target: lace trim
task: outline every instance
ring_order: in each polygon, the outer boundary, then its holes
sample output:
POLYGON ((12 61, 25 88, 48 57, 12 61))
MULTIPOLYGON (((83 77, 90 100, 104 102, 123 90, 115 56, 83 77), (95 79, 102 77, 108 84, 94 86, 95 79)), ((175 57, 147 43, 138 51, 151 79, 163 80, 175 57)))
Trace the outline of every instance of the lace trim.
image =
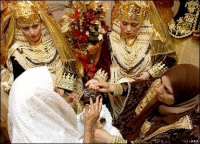
POLYGON ((139 115, 140 113, 151 99, 155 96, 157 92, 156 93, 155 88, 159 86, 160 82, 160 81, 158 78, 151 86, 147 92, 147 93, 143 99, 142 99, 138 105, 135 110, 136 114, 139 115))
POLYGON ((172 124, 165 126, 164 126, 160 128, 150 135, 141 141, 145 141, 148 140, 157 135, 165 132, 172 129, 193 129, 193 127, 190 121, 190 119, 188 115, 187 115, 183 117, 178 121, 172 124))

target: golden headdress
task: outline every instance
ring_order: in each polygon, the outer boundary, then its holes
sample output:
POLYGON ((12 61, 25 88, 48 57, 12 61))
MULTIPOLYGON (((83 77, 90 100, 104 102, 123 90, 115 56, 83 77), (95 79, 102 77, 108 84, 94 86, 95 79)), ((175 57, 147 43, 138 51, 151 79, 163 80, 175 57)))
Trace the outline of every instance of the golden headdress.
POLYGON ((169 35, 165 25, 158 12, 155 6, 153 1, 149 0, 144 1, 140 0, 136 1, 117 1, 116 5, 112 11, 113 15, 112 16, 112 30, 121 35, 120 22, 123 19, 133 21, 135 20, 142 24, 140 32, 144 32, 141 29, 146 29, 146 27, 151 27, 150 44, 151 42, 151 55, 166 54, 175 52, 175 48, 173 43, 169 35))
POLYGON ((22 24, 27 23, 29 24, 34 22, 35 21, 39 21, 40 19, 39 13, 38 12, 36 8, 36 7, 33 6, 33 4, 26 1, 20 1, 20 3, 19 1, 15 7, 15 16, 17 21, 17 25, 20 26, 22 24))
POLYGON ((55 22, 49 17, 43 9, 34 2, 28 1, 17 1, 17 5, 15 9, 15 11, 10 20, 8 29, 8 33, 6 43, 6 51, 8 58, 11 54, 12 50, 10 49, 15 40, 14 35, 15 37, 15 31, 17 27, 16 22, 24 22, 22 21, 33 22, 32 20, 36 21, 32 18, 38 16, 38 18, 41 18, 44 24, 47 28, 50 33, 52 39, 62 61, 65 66, 70 66, 71 69, 75 72, 76 72, 76 67, 75 58, 72 52, 68 42, 57 26, 55 22), (23 12, 18 12, 17 10, 21 11, 23 12))
POLYGON ((125 18, 127 20, 134 21, 138 21, 142 22, 142 21, 146 15, 147 10, 148 12, 149 7, 145 2, 141 1, 119 1, 120 5, 118 11, 119 9, 118 13, 118 17, 117 15, 116 19, 120 20, 125 18))

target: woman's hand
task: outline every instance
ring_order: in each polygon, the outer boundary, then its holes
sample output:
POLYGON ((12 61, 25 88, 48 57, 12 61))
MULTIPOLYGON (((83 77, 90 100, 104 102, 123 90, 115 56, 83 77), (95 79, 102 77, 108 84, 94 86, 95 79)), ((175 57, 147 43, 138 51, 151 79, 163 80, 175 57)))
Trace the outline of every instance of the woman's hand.
POLYGON ((100 81, 98 79, 94 78, 90 80, 85 84, 85 86, 89 86, 90 89, 96 93, 96 87, 95 89, 94 85, 99 84, 100 81))
POLYGON ((99 82, 99 80, 95 78, 94 78, 90 80, 84 85, 86 86, 90 86, 92 84, 98 84, 99 82))
POLYGON ((64 90, 63 89, 55 88, 55 92, 58 93, 62 98, 64 95, 64 90))
POLYGON ((96 122, 98 119, 99 118, 102 107, 102 97, 100 100, 100 104, 99 101, 99 97, 97 97, 96 100, 95 106, 93 103, 92 98, 90 98, 90 114, 89 112, 88 114, 89 110, 89 106, 87 103, 86 105, 85 112, 83 117, 84 129, 84 143, 92 143, 93 141, 93 129, 95 126, 96 122))
POLYGON ((89 84, 89 88, 94 91, 106 93, 107 92, 113 92, 113 88, 111 84, 110 86, 109 84, 98 77, 93 78, 97 80, 98 80, 99 83, 95 84, 89 83, 89 80, 87 84, 86 82, 87 86, 86 84, 87 87, 89 84))
POLYGON ((138 75, 137 75, 136 79, 139 80, 146 80, 150 78, 150 74, 147 72, 142 72, 138 75))
POLYGON ((84 116, 83 115, 83 120, 85 131, 90 132, 92 132, 94 126, 100 115, 100 114, 102 107, 102 97, 100 100, 100 104, 99 101, 99 97, 97 97, 96 99, 95 106, 91 97, 90 100, 90 113, 89 110, 89 106, 87 103, 86 106, 84 116))
POLYGON ((102 129, 94 129, 94 139, 93 137, 94 142, 101 143, 111 143, 112 139, 113 136, 109 134, 106 130, 102 129))
POLYGON ((78 102, 79 98, 79 97, 76 93, 72 92, 72 93, 68 95, 65 99, 68 104, 72 107, 74 107, 74 105, 78 102))
POLYGON ((193 38, 196 40, 200 40, 200 30, 193 30, 193 38))

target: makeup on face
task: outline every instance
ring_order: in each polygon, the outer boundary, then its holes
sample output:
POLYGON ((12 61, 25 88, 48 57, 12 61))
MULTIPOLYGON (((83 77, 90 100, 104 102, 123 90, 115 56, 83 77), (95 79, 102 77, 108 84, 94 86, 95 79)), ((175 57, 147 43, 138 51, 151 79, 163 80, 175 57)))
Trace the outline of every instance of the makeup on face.
POLYGON ((160 101, 168 105, 170 105, 174 104, 175 100, 174 98, 173 91, 171 84, 171 83, 168 77, 164 76, 163 76, 160 81, 161 82, 160 85, 156 90, 158 93, 158 97, 159 101, 160 101))
POLYGON ((137 35, 139 30, 141 26, 141 24, 136 21, 132 21, 122 20, 120 24, 120 27, 123 34, 128 37, 133 37, 137 35))
POLYGON ((41 23, 37 21, 36 22, 29 24, 22 24, 21 26, 21 30, 25 37, 26 37, 27 41, 33 42, 36 43, 40 40, 42 32, 41 34, 41 23))

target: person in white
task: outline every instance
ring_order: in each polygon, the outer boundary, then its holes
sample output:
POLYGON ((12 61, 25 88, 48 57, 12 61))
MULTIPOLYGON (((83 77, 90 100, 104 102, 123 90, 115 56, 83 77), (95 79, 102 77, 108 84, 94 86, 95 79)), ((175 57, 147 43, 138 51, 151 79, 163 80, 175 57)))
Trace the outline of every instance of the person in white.
POLYGON ((92 141, 94 127, 106 129, 110 133, 122 137, 120 133, 116 128, 112 126, 112 118, 108 110, 105 105, 102 106, 102 100, 97 97, 95 105, 90 97, 90 105, 86 104, 84 111, 80 114, 76 115, 72 107, 77 103, 78 99, 77 95, 71 95, 65 98, 65 99, 55 92, 55 84, 56 86, 55 76, 51 75, 46 66, 40 67, 29 69, 20 75, 14 82, 11 88, 9 99, 8 127, 10 139, 12 143, 83 143, 81 142, 88 143, 94 142, 92 141))
POLYGON ((12 143, 75 143, 77 140, 78 132, 77 128, 76 115, 72 107, 76 100, 76 97, 71 99, 75 99, 67 102, 58 94, 54 90, 55 86, 47 67, 41 67, 29 69, 19 76, 14 82, 10 91, 9 98, 8 128, 9 136, 12 143))

